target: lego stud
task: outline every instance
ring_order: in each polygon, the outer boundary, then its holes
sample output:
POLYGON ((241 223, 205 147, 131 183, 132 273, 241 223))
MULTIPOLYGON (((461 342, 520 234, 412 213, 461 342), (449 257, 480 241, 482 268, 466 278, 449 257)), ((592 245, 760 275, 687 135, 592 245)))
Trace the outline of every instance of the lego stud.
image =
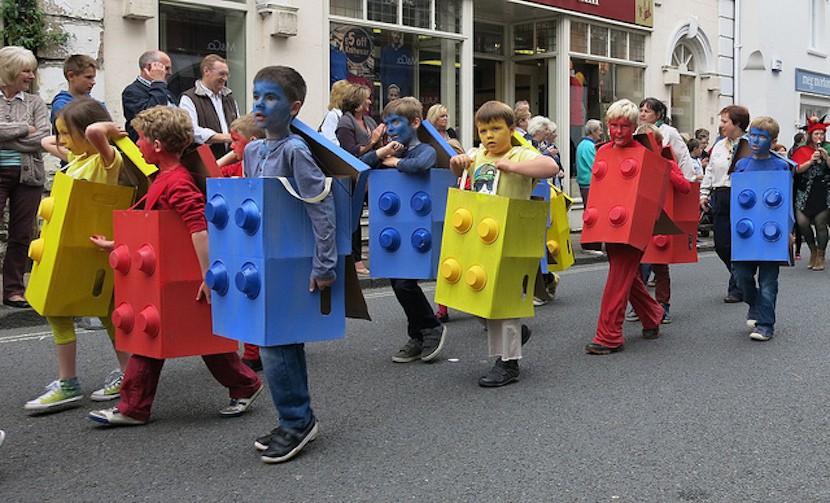
POLYGON ((411 244, 413 248, 417 251, 421 253, 425 253, 431 250, 432 240, 431 234, 428 230, 421 228, 414 230, 411 236, 411 244))
POLYGON ((658 235, 653 237, 652 241, 655 247, 661 250, 665 250, 669 245, 670 240, 668 236, 664 235, 658 235))
POLYGON ((220 295, 224 295, 227 293, 229 286, 229 275, 226 266, 220 261, 215 261, 205 273, 205 282, 208 287, 220 295))
POLYGON ((465 208, 459 208, 454 211, 451 217, 451 224, 457 233, 463 234, 469 231, 472 226, 473 218, 471 212, 465 208))
POLYGON ((118 244, 109 255, 109 263, 112 268, 122 274, 127 274, 131 267, 131 255, 128 247, 123 244, 118 244))
POLYGON ((392 228, 384 228, 379 234, 379 242, 382 248, 390 252, 393 252, 399 249, 401 242, 401 237, 398 231, 392 228))
POLYGON ((773 209, 779 207, 783 204, 784 198, 782 193, 778 189, 773 188, 766 190, 763 196, 764 204, 768 207, 773 209))
POLYGON ((480 222, 477 229, 480 239, 487 244, 492 244, 499 237, 499 226, 495 219, 489 217, 485 217, 480 222))
POLYGON ((619 227, 623 225, 627 222, 629 216, 628 211, 625 207, 619 205, 612 208, 609 212, 608 216, 610 224, 615 227, 619 227))
POLYGON ((259 208, 255 202, 251 199, 247 199, 235 210, 235 224, 239 227, 248 235, 254 235, 259 228, 261 219, 261 213, 259 208))
POLYGON ((44 238, 38 238, 30 242, 28 253, 28 257, 32 259, 35 262, 40 262, 43 254, 45 241, 44 238))
POLYGON ((134 266, 148 276, 152 275, 154 273, 156 264, 156 255, 153 248, 150 244, 145 243, 135 252, 135 256, 133 258, 133 266, 134 266))
POLYGON ((113 312, 111 318, 114 326, 125 333, 130 333, 133 329, 135 322, 135 315, 132 307, 127 303, 121 303, 113 312))
POLYGON ((634 159, 630 159, 626 159, 620 163, 619 167, 621 174, 624 178, 629 179, 633 178, 637 175, 639 170, 639 165, 634 159))
POLYGON ((744 189, 738 194, 737 199, 738 203, 742 209, 750 209, 755 206, 756 200, 756 195, 754 191, 750 189, 744 189))
POLYGON ((777 223, 773 222, 766 222, 762 227, 762 233, 763 239, 769 242, 775 242, 779 240, 783 234, 781 229, 777 223))
POLYGON ((45 197, 41 202, 38 209, 38 215, 42 218, 47 222, 51 221, 55 205, 54 197, 45 197))
POLYGON ((597 223, 599 215, 598 210, 594 207, 590 207, 585 209, 583 213, 583 224, 587 227, 591 227, 597 223))
POLYGON ((136 328, 141 332, 152 338, 156 337, 159 333, 161 324, 160 315, 157 309, 153 305, 149 305, 142 309, 136 317, 136 328))
POLYGON ((223 229, 226 225, 229 219, 229 207, 224 197, 217 194, 210 198, 205 205, 205 218, 218 229, 223 229))
POLYGON ((393 192, 385 192, 381 194, 378 200, 378 204, 380 208, 383 213, 390 216, 395 214, 399 211, 400 207, 400 199, 398 195, 393 192))
POLYGON ((606 175, 608 171, 608 163, 604 160, 599 160, 593 164, 592 171, 593 175, 598 179, 602 179, 606 175))
POLYGON ((480 291, 486 286, 486 271, 479 265, 472 265, 467 271, 465 275, 465 280, 469 287, 476 291, 480 291))
POLYGON ((754 232, 754 224, 750 219, 744 218, 738 221, 735 226, 736 233, 743 238, 748 238, 752 236, 754 232))
POLYGON ((425 216, 431 212, 432 204, 429 194, 422 191, 418 191, 412 197, 410 203, 412 210, 416 215, 425 216))
POLYGON ((247 262, 242 267, 240 271, 236 273, 235 280, 235 284, 238 290, 246 295, 250 299, 255 299, 260 292, 261 282, 260 274, 254 264, 247 262))
POLYGON ((549 254, 554 257, 558 255, 560 251, 560 247, 558 242, 554 240, 550 240, 546 242, 546 247, 549 254))
POLYGON ((461 264, 454 258, 450 257, 443 261, 440 267, 440 276, 449 283, 454 284, 461 278, 461 264))

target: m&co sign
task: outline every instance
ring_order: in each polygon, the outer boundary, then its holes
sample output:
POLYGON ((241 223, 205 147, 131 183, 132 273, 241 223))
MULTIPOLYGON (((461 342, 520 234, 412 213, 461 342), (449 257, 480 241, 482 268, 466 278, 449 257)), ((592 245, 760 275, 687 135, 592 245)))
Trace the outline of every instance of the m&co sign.
POLYGON ((643 26, 653 26, 653 18, 654 0, 527 0, 533 3, 594 15, 600 17, 643 26))

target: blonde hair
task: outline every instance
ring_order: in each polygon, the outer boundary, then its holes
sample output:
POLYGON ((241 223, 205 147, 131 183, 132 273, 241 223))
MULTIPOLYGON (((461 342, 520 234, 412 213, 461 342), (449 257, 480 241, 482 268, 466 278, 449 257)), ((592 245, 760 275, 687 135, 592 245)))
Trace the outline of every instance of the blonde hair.
POLYGON ((420 101, 413 97, 404 97, 392 101, 385 106, 382 113, 382 117, 386 118, 392 115, 399 115, 408 119, 410 124, 417 119, 422 119, 423 106, 420 101))
POLYGON ((330 100, 328 106, 328 110, 337 109, 343 110, 343 102, 352 85, 355 85, 345 80, 338 80, 332 86, 330 92, 330 100))
POLYGON ((764 131, 768 133, 771 139, 777 139, 780 131, 779 123, 773 118, 768 116, 759 116, 752 120, 749 126, 749 129, 756 128, 764 131))
POLYGON ((237 133, 244 137, 246 140, 252 137, 261 138, 265 138, 266 135, 264 130, 258 126, 256 124, 253 113, 249 113, 236 118, 229 126, 229 130, 237 133))
POLYGON ((613 119, 624 118, 628 120, 633 124, 638 124, 639 109, 635 103, 627 99, 621 99, 611 104, 606 113, 606 121, 609 121, 613 119))
POLYGON ((167 152, 181 154, 193 141, 193 126, 189 114, 180 108, 162 105, 158 105, 142 111, 131 121, 132 127, 143 134, 150 142, 158 140, 167 152))
POLYGON ((22 47, 16 46, 7 46, 0 49, 0 86, 7 86, 13 83, 15 79, 22 70, 27 68, 36 69, 37 65, 37 60, 32 51, 22 47))
POLYGON ((445 114, 449 115, 448 114, 448 109, 443 105, 439 103, 436 103, 429 108, 426 115, 426 120, 433 124, 438 120, 438 118, 445 114))
POLYGON ((648 132, 652 132, 654 137, 658 144, 662 144, 663 136, 658 127, 654 124, 648 123, 650 124, 642 124, 636 129, 635 134, 644 134, 648 132))

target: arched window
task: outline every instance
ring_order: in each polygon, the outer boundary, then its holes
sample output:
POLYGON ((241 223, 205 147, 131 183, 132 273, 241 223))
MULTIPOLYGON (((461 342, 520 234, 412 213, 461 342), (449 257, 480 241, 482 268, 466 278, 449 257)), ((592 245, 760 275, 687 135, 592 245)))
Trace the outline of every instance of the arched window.
POLYGON ((682 42, 677 44, 672 54, 672 64, 679 72, 679 83, 671 87, 671 112, 672 124, 681 132, 692 132, 696 129, 695 118, 695 108, 696 98, 695 93, 697 86, 697 60, 695 52, 689 44, 682 42))

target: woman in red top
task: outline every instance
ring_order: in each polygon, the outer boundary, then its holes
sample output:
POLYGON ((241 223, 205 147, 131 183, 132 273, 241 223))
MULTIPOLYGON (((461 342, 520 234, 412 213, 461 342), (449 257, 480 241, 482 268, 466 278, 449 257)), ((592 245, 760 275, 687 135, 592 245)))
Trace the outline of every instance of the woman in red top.
POLYGON ((814 117, 807 119, 807 143, 794 151, 791 159, 797 163, 796 174, 800 175, 795 195, 796 222, 811 252, 808 268, 818 272, 825 269, 825 253, 828 242, 828 223, 830 223, 830 192, 827 188, 830 184, 830 169, 828 162, 827 146, 825 142, 826 130, 829 124, 824 122, 824 117, 820 119, 814 117))

